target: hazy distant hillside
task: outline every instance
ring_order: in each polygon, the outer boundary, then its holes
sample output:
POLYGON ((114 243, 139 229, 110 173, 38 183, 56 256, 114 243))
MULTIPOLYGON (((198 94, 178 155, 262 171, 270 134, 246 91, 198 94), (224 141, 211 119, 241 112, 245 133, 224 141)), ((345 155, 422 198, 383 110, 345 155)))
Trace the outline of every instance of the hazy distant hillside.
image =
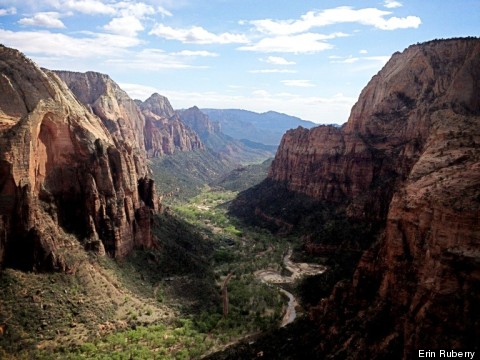
POLYGON ((276 150, 275 146, 266 145, 254 142, 249 139, 245 141, 239 141, 235 138, 228 135, 223 132, 219 123, 210 119, 208 115, 201 111, 198 107, 195 106, 185 110, 178 110, 177 113, 180 117, 181 121, 197 133, 206 147, 218 155, 219 159, 234 166, 262 161, 274 155, 276 150))
POLYGON ((250 111, 234 109, 221 110, 219 109, 202 109, 202 112, 206 114, 213 121, 220 123, 222 132, 236 139, 245 139, 256 142, 271 145, 278 145, 284 133, 288 130, 301 126, 307 128, 311 128, 318 125, 312 122, 303 120, 296 117, 272 111, 264 113, 257 113, 250 111))

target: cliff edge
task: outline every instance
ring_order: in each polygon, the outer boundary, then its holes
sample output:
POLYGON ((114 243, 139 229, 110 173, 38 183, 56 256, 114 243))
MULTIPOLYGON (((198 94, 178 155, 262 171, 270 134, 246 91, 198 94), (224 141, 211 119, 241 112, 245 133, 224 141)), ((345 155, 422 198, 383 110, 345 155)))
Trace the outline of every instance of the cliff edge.
MULTIPOLYGON (((153 242, 150 230, 151 214, 157 203, 152 179, 148 179, 143 142, 137 142, 144 137, 137 119, 125 116, 110 122, 110 128, 80 102, 57 75, 50 71, 41 69, 19 52, 2 46, 0 50, 0 149, 0 264, 31 270, 68 270, 71 265, 71 249, 78 247, 78 238, 84 247, 116 257, 123 257, 136 246, 152 247, 153 242)), ((116 110, 111 99, 103 98, 105 109, 116 110)))

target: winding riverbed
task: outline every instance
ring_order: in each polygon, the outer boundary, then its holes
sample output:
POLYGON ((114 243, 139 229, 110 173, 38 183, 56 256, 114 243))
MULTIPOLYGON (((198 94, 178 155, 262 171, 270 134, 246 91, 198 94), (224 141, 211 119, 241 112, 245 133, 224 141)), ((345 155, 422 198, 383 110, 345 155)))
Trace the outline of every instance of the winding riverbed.
POLYGON ((284 315, 281 324, 282 327, 292 323, 296 317, 296 307, 298 306, 298 302, 294 295, 284 289, 280 285, 282 284, 291 283, 305 276, 311 276, 323 273, 326 269, 326 267, 318 264, 300 263, 295 263, 291 261, 292 250, 290 249, 283 259, 286 269, 292 273, 288 276, 281 275, 278 271, 269 269, 261 270, 255 272, 255 276, 263 282, 276 285, 282 293, 288 297, 289 301, 284 315))

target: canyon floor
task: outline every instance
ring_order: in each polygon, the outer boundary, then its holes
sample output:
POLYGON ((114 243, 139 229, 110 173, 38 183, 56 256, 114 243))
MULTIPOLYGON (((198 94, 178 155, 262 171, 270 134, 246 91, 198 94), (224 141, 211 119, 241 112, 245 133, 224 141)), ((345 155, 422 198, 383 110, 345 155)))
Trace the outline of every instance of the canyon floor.
POLYGON ((296 285, 303 276, 323 273, 325 268, 318 264, 297 263, 291 260, 292 250, 300 247, 296 239, 274 236, 261 228, 250 228, 227 215, 227 205, 237 192, 206 187, 195 198, 168 207, 156 220, 155 228, 159 249, 146 251, 139 250, 122 262, 85 253, 78 242, 71 250, 77 258, 77 265, 70 274, 52 273, 29 273, 8 269, 1 274, 0 306, 7 319, 4 333, 0 336, 0 357, 4 359, 46 359, 109 358, 162 359, 197 358, 224 348, 250 336, 289 324, 302 313, 296 293, 296 285), (224 279, 230 273, 234 274, 228 284, 229 316, 223 317, 221 287, 224 279))

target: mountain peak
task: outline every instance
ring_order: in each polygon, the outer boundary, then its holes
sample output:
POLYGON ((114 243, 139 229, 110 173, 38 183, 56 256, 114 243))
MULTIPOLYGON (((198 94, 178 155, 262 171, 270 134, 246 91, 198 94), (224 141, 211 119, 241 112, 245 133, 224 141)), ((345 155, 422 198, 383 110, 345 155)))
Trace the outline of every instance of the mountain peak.
POLYGON ((157 93, 153 93, 150 97, 140 104, 140 108, 143 110, 149 110, 155 114, 161 116, 168 118, 174 117, 176 114, 167 97, 164 96, 157 93))

